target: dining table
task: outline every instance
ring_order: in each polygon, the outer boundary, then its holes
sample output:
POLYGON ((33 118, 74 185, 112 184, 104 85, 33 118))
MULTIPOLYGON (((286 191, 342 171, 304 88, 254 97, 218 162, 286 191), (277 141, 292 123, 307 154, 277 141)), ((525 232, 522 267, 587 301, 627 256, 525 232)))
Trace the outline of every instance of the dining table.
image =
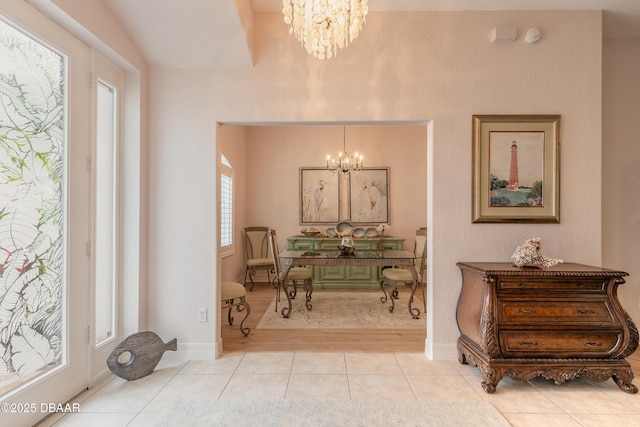
MULTIPOLYGON (((376 250, 358 251, 350 255, 345 255, 338 251, 321 251, 287 250, 283 251, 278 254, 282 268, 282 279, 279 284, 283 288, 281 293, 287 296, 287 305, 282 308, 281 314, 284 318, 288 318, 292 311, 292 298, 287 289, 288 274, 292 267, 301 266, 361 266, 398 267, 406 269, 411 272, 412 280, 411 291, 408 306, 409 313, 414 319, 418 319, 420 315, 420 309, 413 307, 414 295, 418 285, 418 276, 415 266, 416 255, 413 251, 397 250, 388 250, 376 250)), ((308 295, 308 300, 312 297, 308 295)))

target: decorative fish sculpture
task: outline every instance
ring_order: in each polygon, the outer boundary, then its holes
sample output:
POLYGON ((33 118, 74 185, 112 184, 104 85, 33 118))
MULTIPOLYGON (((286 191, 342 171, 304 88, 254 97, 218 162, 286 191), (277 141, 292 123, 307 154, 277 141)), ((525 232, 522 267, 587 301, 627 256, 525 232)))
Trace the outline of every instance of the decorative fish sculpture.
POLYGON ((135 380, 151 374, 161 359, 165 351, 169 350, 173 351, 177 351, 177 339, 175 338, 165 344, 156 333, 149 331, 144 331, 130 335, 119 344, 108 357, 107 361, 107 365, 114 374, 126 380, 135 380), (123 361, 119 360, 120 356, 128 352, 130 357, 123 361))

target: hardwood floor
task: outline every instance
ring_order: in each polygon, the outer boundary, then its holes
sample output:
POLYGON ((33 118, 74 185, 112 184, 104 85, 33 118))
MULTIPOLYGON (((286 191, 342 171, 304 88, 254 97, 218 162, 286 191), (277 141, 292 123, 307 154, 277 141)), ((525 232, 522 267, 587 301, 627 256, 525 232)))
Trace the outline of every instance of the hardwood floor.
POLYGON ((232 326, 227 323, 226 310, 222 313, 221 330, 224 352, 238 351, 245 352, 280 351, 347 352, 385 353, 390 352, 413 353, 424 353, 426 330, 401 330, 325 329, 320 330, 302 329, 279 330, 255 329, 275 295, 275 291, 268 283, 256 283, 255 289, 251 292, 247 292, 247 301, 251 307, 251 312, 244 325, 251 329, 251 333, 245 338, 239 330, 238 318, 236 311, 236 320, 232 326))

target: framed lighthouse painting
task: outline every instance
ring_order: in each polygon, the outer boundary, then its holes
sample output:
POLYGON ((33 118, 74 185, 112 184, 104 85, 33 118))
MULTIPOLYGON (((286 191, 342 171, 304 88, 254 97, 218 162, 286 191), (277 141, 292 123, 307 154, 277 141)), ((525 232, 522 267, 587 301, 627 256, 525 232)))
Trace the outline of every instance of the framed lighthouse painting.
POLYGON ((559 211, 560 191, 560 115, 474 115, 472 122, 473 133, 472 164, 472 223, 560 223, 559 211))

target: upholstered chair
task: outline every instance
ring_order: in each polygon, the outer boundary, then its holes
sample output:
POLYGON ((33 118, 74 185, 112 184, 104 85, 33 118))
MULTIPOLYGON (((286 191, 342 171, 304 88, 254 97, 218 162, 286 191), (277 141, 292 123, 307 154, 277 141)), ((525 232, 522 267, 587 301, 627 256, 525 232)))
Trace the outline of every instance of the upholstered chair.
MULTIPOLYGON (((390 312, 394 312, 394 300, 399 298, 398 286, 403 286, 414 283, 411 273, 408 269, 400 268, 387 268, 382 270, 382 278, 380 281, 380 286, 384 294, 380 299, 384 304, 387 300, 391 300, 390 312), (390 288, 389 294, 387 294, 386 287, 390 288)), ((417 285, 421 287, 424 307, 426 312, 426 295, 425 290, 426 274, 427 232, 427 228, 421 228, 416 231, 414 249, 414 253, 416 257, 414 262, 418 278, 418 283, 417 285)))

